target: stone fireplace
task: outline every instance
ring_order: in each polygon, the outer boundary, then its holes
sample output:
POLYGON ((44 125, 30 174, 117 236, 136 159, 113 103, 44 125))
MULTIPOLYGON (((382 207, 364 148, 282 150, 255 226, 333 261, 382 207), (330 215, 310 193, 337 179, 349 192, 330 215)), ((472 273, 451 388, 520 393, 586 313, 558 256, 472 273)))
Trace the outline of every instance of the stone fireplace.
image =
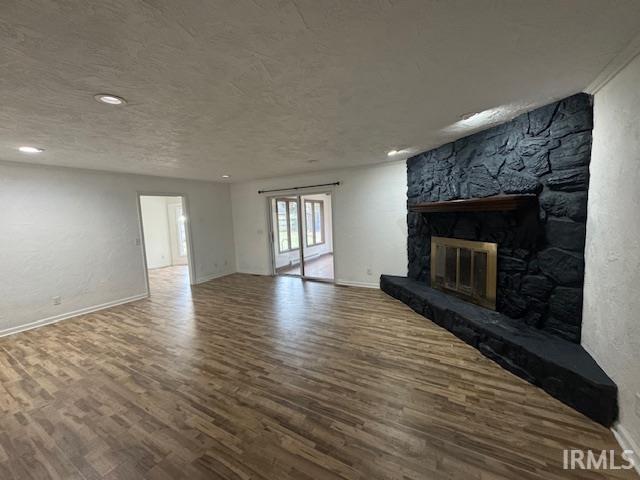
POLYGON ((519 116, 508 122, 412 157, 407 162, 408 277, 381 276, 381 288, 437 324, 441 325, 500 364, 602 424, 609 426, 617 417, 617 387, 580 345, 586 214, 591 150, 592 110, 591 99, 587 94, 579 94, 519 116), (492 252, 494 263, 488 266, 488 252, 492 252), (487 278, 487 271, 492 269, 493 279, 487 278))
POLYGON ((498 277, 496 309, 510 317, 577 343, 580 339, 586 213, 591 144, 592 112, 590 97, 583 93, 520 116, 509 122, 416 156, 408 160, 408 243, 409 277, 430 282, 431 236, 447 237, 498 244, 498 277), (470 208, 457 211, 421 211, 418 206, 455 200, 490 198, 502 195, 530 195, 533 200, 516 208, 489 210, 478 208, 470 208))

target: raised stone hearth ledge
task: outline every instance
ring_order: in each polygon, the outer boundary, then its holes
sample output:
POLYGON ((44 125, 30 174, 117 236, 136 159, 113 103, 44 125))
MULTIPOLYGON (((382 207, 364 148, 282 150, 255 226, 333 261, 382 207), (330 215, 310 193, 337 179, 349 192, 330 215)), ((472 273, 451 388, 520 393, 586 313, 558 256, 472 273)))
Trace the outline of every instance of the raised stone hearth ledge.
POLYGON ((508 370, 531 383, 540 387, 559 400, 606 427, 610 427, 616 419, 618 413, 616 385, 581 346, 512 319, 500 313, 474 305, 429 287, 425 282, 399 276, 381 275, 380 286, 383 291, 406 304, 414 310, 447 330, 508 370))

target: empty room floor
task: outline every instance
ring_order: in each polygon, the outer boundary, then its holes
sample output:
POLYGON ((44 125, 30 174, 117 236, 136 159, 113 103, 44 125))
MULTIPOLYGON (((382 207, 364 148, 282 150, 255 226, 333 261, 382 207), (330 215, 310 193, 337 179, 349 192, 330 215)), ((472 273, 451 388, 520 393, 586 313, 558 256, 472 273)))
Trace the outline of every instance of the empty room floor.
MULTIPOLYGON (((330 253, 305 262, 305 276, 310 277, 324 279, 334 279, 333 253, 330 253)), ((288 269, 280 271, 279 273, 289 275, 300 275, 300 267, 298 266, 288 269)))
POLYGON ((186 268, 152 270, 150 298, 0 339, 0 478, 113 479, 402 479, 486 479, 633 478, 631 471, 562 471, 562 448, 618 449, 611 432, 504 370, 458 339, 379 291, 337 286, 285 277, 262 277, 236 274, 190 288, 186 281, 186 268))

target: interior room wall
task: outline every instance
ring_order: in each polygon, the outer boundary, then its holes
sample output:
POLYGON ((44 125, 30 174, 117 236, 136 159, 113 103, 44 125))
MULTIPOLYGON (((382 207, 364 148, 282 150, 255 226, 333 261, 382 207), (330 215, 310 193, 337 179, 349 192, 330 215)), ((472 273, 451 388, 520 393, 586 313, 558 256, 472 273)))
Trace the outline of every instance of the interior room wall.
POLYGON ((0 234, 0 272, 14 272, 10 275, 0 275, 0 335, 10 333, 102 307, 145 296, 147 292, 144 270, 137 193, 186 194, 190 219, 192 251, 195 263, 193 275, 197 283, 235 271, 235 260, 229 186, 224 184, 63 168, 56 168, 0 162, 0 200, 4 206, 0 234), (54 297, 60 297, 60 304, 56 306, 54 297))
POLYGON ((374 166, 327 171, 318 173, 283 177, 233 184, 231 190, 237 269, 241 272, 267 275, 271 273, 267 218, 267 195, 258 194, 258 190, 311 185, 341 181, 340 185, 333 188, 332 196, 333 220, 333 245, 336 269, 335 276, 337 283, 378 287, 380 273, 403 275, 407 274, 406 227, 406 165, 403 160, 374 166))
POLYGON ((168 217, 167 212, 167 197, 159 196, 143 196, 139 198, 143 223, 145 250, 147 262, 148 269, 160 268, 172 265, 172 259, 168 217))
POLYGON ((586 241, 586 268, 585 275, 582 344, 619 387, 619 423, 615 430, 627 444, 632 445, 640 459, 640 294, 640 193, 640 88, 640 56, 632 61, 594 95, 594 125, 586 241))

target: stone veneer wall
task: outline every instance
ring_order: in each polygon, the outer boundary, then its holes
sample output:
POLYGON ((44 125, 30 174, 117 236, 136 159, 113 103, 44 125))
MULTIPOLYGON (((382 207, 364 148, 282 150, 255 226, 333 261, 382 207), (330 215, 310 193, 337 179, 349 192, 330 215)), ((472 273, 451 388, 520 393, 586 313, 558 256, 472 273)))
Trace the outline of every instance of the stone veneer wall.
POLYGON ((538 193, 539 208, 513 212, 408 214, 408 269, 410 278, 429 281, 430 269, 430 236, 434 235, 498 243, 498 271, 497 310, 511 317, 546 330, 574 342, 579 342, 582 314, 582 300, 586 211, 593 122, 591 96, 579 94, 519 116, 510 122, 475 134, 413 157, 407 161, 408 179, 408 205, 424 202, 483 197, 501 194, 538 193))

